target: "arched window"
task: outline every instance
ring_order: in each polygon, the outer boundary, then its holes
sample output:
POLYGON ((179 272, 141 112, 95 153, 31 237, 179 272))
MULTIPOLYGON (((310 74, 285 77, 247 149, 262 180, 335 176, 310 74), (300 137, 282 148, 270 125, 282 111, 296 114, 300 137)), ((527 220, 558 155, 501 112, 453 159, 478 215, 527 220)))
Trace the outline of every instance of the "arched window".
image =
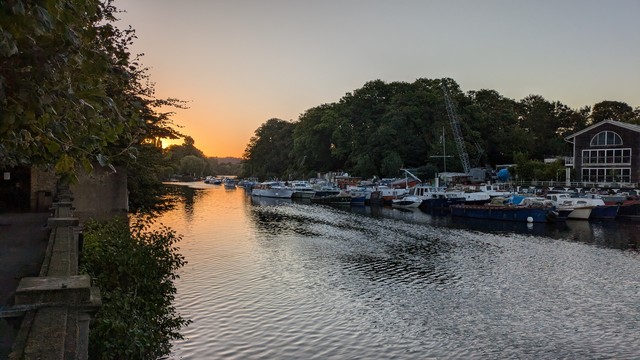
POLYGON ((591 140, 590 146, 597 146, 618 145, 622 145, 623 143, 621 137, 617 133, 610 131, 602 131, 595 135, 591 140))

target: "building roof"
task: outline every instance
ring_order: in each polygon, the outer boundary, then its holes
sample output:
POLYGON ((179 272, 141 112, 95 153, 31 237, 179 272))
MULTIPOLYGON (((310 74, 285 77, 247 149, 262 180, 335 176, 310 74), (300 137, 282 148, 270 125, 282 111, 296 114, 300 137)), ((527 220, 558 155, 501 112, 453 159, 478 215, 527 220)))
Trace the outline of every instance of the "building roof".
POLYGON ((588 127, 571 135, 565 137, 565 141, 568 141, 573 138, 600 126, 607 123, 610 124, 638 132, 640 132, 640 125, 637 125, 618 121, 612 120, 604 120, 588 127))

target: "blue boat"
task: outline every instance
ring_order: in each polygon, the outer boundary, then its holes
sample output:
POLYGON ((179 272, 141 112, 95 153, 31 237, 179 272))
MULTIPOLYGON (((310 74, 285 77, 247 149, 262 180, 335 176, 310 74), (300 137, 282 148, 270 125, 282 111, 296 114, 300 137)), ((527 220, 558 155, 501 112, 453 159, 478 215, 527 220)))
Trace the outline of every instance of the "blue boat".
POLYGON ((507 205, 473 205, 461 204, 450 206, 452 216, 464 217, 480 219, 508 221, 530 222, 542 223, 551 221, 557 214, 553 212, 554 208, 546 206, 529 206, 507 205))
POLYGON ((434 195, 428 198, 424 198, 420 207, 427 209, 442 209, 447 208, 453 205, 459 204, 463 204, 467 201, 462 197, 451 197, 444 195, 434 195))

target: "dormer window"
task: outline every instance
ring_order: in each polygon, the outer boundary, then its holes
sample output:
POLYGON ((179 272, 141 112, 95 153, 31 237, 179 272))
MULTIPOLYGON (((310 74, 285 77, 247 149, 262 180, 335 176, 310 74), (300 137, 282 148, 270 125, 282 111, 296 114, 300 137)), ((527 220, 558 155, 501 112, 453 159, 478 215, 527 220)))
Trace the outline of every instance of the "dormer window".
POLYGON ((602 131, 595 135, 591 140, 590 146, 602 146, 619 145, 623 144, 621 137, 617 133, 610 131, 602 131))

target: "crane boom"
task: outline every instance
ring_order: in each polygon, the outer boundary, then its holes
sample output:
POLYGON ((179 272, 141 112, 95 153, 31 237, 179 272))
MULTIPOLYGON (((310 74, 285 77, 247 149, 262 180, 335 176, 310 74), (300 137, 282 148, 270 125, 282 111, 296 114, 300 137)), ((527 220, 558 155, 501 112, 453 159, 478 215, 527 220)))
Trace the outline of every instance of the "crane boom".
POLYGON ((468 174, 470 173, 471 167, 468 153, 467 153, 458 118, 453 102, 449 95, 446 85, 443 82, 441 85, 443 90, 446 108, 451 125, 455 141, 460 158, 463 168, 464 172, 468 174))

